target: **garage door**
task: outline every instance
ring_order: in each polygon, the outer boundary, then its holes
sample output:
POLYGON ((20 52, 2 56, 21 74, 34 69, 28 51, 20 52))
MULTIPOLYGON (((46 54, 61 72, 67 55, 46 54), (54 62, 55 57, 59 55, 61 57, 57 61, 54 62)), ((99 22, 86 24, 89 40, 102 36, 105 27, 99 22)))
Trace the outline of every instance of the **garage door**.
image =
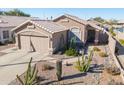
POLYGON ((21 50, 26 51, 30 51, 31 50, 30 41, 30 37, 28 36, 20 36, 21 48, 21 50))
POLYGON ((31 37, 31 41, 35 50, 36 51, 40 53, 47 53, 48 51, 49 46, 48 48, 49 44, 48 38, 38 37, 31 37))
POLYGON ((81 42, 81 37, 80 30, 77 28, 72 28, 70 32, 69 30, 69 40, 71 40, 71 38, 76 37, 76 42, 79 43, 81 42))
POLYGON ((21 49, 26 51, 30 51, 35 50, 35 51, 43 54, 43 53, 47 53, 48 51, 49 46, 49 42, 48 39, 49 41, 48 37, 44 37, 30 36, 20 36, 21 40, 20 38, 21 42, 21 49))

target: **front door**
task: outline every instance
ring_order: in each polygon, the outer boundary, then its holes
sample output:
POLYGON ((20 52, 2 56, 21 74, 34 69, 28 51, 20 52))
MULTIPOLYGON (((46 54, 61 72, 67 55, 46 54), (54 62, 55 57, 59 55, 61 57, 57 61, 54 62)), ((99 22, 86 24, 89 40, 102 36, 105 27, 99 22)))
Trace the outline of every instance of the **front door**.
POLYGON ((94 43, 95 37, 95 30, 88 30, 87 41, 87 42, 94 43))

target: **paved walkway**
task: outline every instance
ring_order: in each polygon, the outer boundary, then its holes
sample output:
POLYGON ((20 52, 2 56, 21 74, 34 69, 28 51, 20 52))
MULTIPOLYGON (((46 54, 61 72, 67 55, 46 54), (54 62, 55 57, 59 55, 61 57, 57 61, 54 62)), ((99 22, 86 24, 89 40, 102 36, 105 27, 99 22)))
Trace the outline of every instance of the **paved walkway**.
POLYGON ((44 56, 40 56, 42 55, 36 52, 28 53, 27 53, 23 51, 18 50, 15 48, 10 48, 12 49, 8 49, 1 51, 6 53, 7 53, 7 54, 0 57, 0 84, 8 84, 13 80, 15 79, 17 74, 20 75, 24 72, 25 72, 25 71, 27 68, 28 63, 31 57, 33 57, 33 63, 38 62, 36 61, 42 60, 43 57, 45 57, 45 54, 44 56))

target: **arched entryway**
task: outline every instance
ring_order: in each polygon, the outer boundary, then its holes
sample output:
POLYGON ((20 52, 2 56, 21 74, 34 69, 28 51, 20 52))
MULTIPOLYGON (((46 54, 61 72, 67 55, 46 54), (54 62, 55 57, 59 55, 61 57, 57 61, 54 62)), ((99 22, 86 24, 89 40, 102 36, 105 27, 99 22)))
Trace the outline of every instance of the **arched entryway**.
POLYGON ((69 40, 70 42, 72 38, 75 37, 76 39, 75 43, 76 42, 77 43, 81 43, 81 32, 79 28, 73 27, 75 28, 71 28, 68 35, 69 35, 68 38, 69 36, 69 40))
POLYGON ((95 30, 88 30, 87 41, 87 42, 92 43, 94 43, 95 37, 95 30))
POLYGON ((87 26, 87 43, 94 43, 95 39, 96 31, 93 27, 89 26, 87 26))

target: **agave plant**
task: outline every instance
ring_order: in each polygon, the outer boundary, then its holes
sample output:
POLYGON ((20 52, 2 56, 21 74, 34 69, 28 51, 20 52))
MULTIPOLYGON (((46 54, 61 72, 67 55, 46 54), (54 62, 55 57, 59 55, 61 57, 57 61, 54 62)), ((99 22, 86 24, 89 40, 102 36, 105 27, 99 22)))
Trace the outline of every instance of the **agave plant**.
POLYGON ((36 79, 36 78, 38 71, 36 68, 36 63, 35 65, 32 69, 31 65, 32 59, 31 57, 29 64, 28 63, 28 68, 24 77, 24 80, 21 79, 18 75, 16 76, 19 81, 22 85, 33 85, 35 83, 36 79))

